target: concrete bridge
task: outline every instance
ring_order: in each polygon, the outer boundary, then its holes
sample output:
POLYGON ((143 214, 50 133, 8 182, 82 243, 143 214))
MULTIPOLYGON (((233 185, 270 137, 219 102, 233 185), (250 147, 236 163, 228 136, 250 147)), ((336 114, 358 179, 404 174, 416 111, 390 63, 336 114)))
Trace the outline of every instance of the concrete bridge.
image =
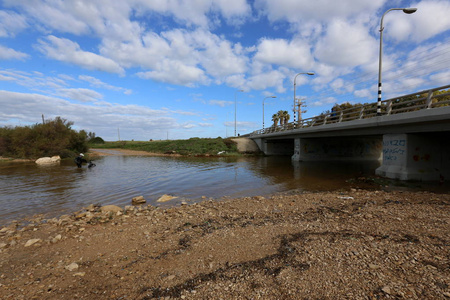
POLYGON ((294 161, 326 161, 339 160, 343 161, 360 160, 382 160, 381 166, 376 170, 376 174, 384 177, 403 180, 442 180, 450 178, 450 93, 446 91, 450 85, 440 87, 382 101, 382 116, 376 116, 376 104, 357 107, 341 111, 328 113, 315 117, 301 120, 297 123, 284 124, 256 131, 246 136, 254 140, 261 151, 268 155, 290 155, 294 161))

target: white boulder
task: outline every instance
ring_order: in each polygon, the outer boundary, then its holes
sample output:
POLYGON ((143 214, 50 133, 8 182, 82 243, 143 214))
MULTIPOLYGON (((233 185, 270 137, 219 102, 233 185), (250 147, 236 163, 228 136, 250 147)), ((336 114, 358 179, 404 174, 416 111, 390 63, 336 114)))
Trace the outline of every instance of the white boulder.
POLYGON ((43 157, 36 160, 35 163, 39 165, 46 165, 59 163, 61 159, 60 156, 54 156, 52 157, 43 157))

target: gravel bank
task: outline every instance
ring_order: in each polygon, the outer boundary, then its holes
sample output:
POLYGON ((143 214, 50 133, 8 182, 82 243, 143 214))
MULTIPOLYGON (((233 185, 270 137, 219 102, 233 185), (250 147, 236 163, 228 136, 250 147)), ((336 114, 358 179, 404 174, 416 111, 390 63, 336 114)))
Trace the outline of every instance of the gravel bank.
POLYGON ((348 192, 298 193, 227 200, 222 202, 210 201, 167 209, 144 206, 128 206, 124 211, 116 207, 102 208, 91 206, 82 211, 50 220, 34 219, 26 227, 15 223, 0 229, 0 299, 399 299, 450 299, 449 227, 450 217, 449 210, 450 194, 368 191, 354 189, 348 192))

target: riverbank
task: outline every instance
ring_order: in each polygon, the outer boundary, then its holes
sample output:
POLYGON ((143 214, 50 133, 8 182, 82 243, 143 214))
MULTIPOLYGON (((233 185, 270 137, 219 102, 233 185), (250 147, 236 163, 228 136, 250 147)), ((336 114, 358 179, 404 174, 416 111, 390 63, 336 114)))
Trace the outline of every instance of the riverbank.
MULTIPOLYGON (((185 140, 174 140, 142 141, 129 141, 107 142, 100 144, 92 144, 90 147, 100 149, 122 149, 143 151, 155 154, 175 154, 185 156, 197 156, 238 155, 243 152, 247 153, 247 147, 238 148, 238 144, 249 144, 247 143, 241 142, 241 139, 233 139, 229 138, 223 139, 219 137, 217 138, 192 138, 185 140)), ((250 152, 254 153, 255 151, 259 152, 258 148, 252 147, 250 152)))
POLYGON ((50 220, 34 219, 26 227, 17 227, 13 224, 0 230, 0 299, 7 299, 222 299, 426 299, 446 299, 450 297, 449 245, 450 195, 424 192, 391 192, 353 189, 345 192, 291 193, 278 195, 204 202, 165 209, 148 206, 130 206, 119 212, 103 211, 98 207, 91 206, 82 211, 50 220))

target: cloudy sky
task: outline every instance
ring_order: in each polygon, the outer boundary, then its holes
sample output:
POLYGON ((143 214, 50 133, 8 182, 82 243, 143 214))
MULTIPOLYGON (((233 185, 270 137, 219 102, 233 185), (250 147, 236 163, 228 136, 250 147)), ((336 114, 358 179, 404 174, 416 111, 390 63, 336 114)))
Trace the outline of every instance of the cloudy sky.
POLYGON ((0 126, 28 125, 59 116, 75 123, 74 129, 90 131, 107 140, 120 140, 181 139, 193 137, 226 137, 234 134, 236 104, 237 132, 243 134, 262 128, 262 104, 264 100, 266 127, 271 124, 271 115, 279 110, 288 110, 292 116, 294 76, 302 72, 315 72, 315 76, 299 75, 296 80, 296 93, 307 105, 303 118, 311 117, 331 108, 333 104, 345 102, 358 103, 375 102, 377 97, 379 30, 381 15, 390 8, 417 7, 417 13, 408 15, 400 11, 390 11, 384 19, 383 44, 383 99, 450 84, 450 0, 401 1, 395 0, 157 0, 0 0, 0 126))

